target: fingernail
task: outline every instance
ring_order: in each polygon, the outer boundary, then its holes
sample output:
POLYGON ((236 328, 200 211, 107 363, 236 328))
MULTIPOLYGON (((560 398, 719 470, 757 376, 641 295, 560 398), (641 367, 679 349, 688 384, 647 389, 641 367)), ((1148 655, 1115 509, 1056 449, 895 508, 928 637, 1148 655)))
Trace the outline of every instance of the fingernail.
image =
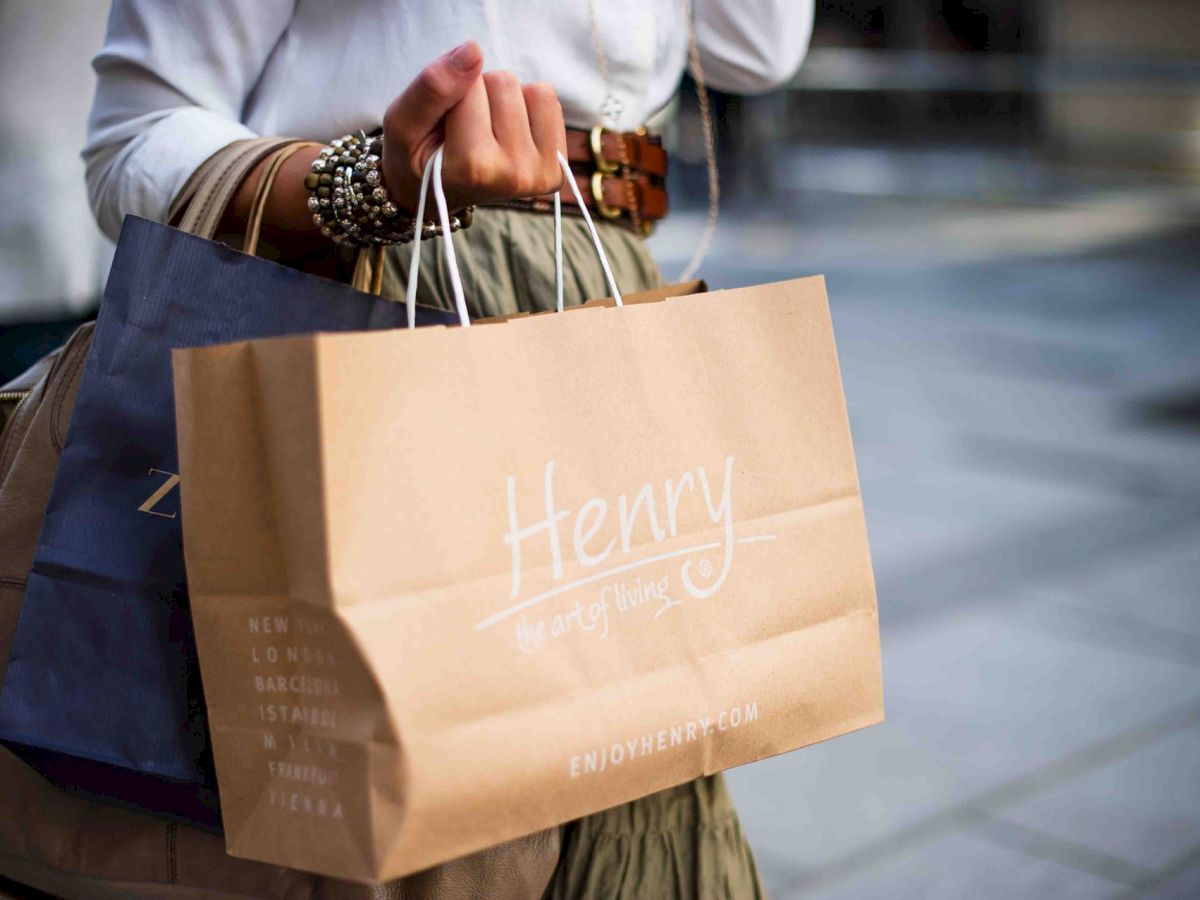
POLYGON ((478 45, 473 41, 467 41, 453 50, 450 55, 451 63, 458 69, 462 71, 468 71, 474 68, 479 62, 481 55, 478 45))

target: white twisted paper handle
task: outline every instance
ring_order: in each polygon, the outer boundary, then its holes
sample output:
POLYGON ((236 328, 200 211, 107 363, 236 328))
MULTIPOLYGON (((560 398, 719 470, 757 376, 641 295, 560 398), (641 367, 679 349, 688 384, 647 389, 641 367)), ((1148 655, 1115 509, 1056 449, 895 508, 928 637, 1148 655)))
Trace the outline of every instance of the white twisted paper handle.
MULTIPOLYGON (((445 251, 446 268, 460 322, 466 328, 470 323, 450 227, 450 217, 442 180, 443 146, 439 146, 426 165, 423 173, 416 212, 416 222, 424 222, 428 188, 432 182, 439 219, 446 244, 445 251)), ((581 212, 596 251, 610 291, 617 306, 623 305, 623 301, 597 230, 580 192, 566 157, 559 151, 558 159, 564 178, 581 212)), ((416 295, 420 263, 421 227, 416 227, 413 238, 406 294, 408 328, 415 327, 416 295)), ((562 312, 564 286, 563 275, 561 189, 554 194, 556 297, 556 309, 562 312)))

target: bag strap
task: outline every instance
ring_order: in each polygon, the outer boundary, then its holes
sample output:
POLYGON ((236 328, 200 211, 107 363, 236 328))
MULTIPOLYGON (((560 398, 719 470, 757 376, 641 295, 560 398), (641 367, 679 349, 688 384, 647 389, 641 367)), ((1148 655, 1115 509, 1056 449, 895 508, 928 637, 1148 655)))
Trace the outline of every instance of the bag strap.
MULTIPOLYGON (((444 262, 461 325, 465 327, 470 325, 470 321, 453 241, 449 212, 442 179, 444 145, 439 145, 426 164, 423 173, 415 216, 417 222, 424 222, 427 197, 431 184, 438 215, 442 226, 444 262)), ((616 306, 623 306, 623 300, 608 260, 606 252, 566 156, 561 151, 556 154, 565 181, 575 200, 585 223, 616 306)), ((415 327, 416 294, 418 283, 422 229, 416 228, 412 242, 406 296, 408 328, 415 327)), ((557 311, 563 311, 562 213, 561 189, 553 194, 555 271, 556 275, 557 311)))
POLYGON ((350 285, 360 291, 376 295, 380 295, 382 288, 382 281, 385 264, 384 259, 385 254, 383 246, 378 245, 368 248, 363 248, 358 251, 350 285))
MULTIPOLYGON (((247 224, 243 252, 252 255, 256 252, 266 203, 282 166, 293 154, 306 147, 322 147, 318 142, 295 142, 275 151, 270 163, 259 180, 247 224)), ((368 248, 360 248, 357 253, 351 284, 355 289, 378 296, 381 292, 384 267, 384 249, 381 245, 368 248)))
MULTIPOLYGON (((304 147, 322 146, 318 143, 278 137, 266 137, 234 142, 221 149, 199 166, 172 203, 168 219, 185 232, 212 239, 227 208, 245 179, 267 156, 273 156, 257 185, 246 228, 243 251, 253 256, 257 249, 266 202, 285 161, 304 147)), ((382 247, 359 250, 351 283, 357 290, 380 295, 384 265, 382 247)))
POLYGON ((202 164, 184 186, 172 205, 169 221, 174 221, 182 213, 178 226, 182 231, 211 239, 214 235, 226 209, 242 183, 252 170, 269 154, 293 143, 293 138, 268 137, 235 142, 221 149, 202 164))
POLYGON ((287 144, 283 148, 273 151, 273 155, 269 164, 259 180, 251 206, 246 228, 243 251, 250 255, 255 255, 260 235, 263 218, 267 201, 284 163, 297 152, 307 147, 322 146, 315 142, 298 141, 287 144))

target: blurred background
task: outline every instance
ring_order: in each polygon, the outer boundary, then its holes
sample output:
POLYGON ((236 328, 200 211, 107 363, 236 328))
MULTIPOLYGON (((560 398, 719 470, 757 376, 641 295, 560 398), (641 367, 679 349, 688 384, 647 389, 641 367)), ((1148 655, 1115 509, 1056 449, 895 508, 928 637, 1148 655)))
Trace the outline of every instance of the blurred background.
POLYGON ((89 62, 102 46, 109 3, 99 0, 0 0, 0 386, 64 342, 83 317, 94 314, 113 251, 110 243, 100 233, 91 214, 84 184, 84 165, 80 158, 95 81, 89 62))
MULTIPOLYGON (((703 276, 719 288, 822 272, 827 279, 877 575, 887 724, 728 773, 729 780, 772 896, 782 898, 1198 898, 1200 887, 1200 4, 1190 0, 819 0, 814 49, 789 89, 758 99, 719 98, 723 210, 703 276)), ((702 146, 694 102, 685 88, 676 127, 674 213, 652 241, 669 277, 689 258, 705 216, 702 146)))
MULTIPOLYGON (((772 896, 779 898, 1196 898, 1200 890, 1200 5, 1194 0, 819 0, 814 47, 788 88, 756 99, 714 95, 722 185, 720 224, 702 275, 716 288, 822 273, 827 277, 877 573, 888 721, 885 725, 734 771, 728 776, 772 896)), ((88 61, 102 42, 105 2, 0 0, 0 374, 10 376, 59 342, 95 305, 110 251, 90 223, 78 154, 92 91, 88 61)), ((669 278, 689 259, 706 218, 703 142, 691 87, 683 86, 668 132, 673 147, 672 216, 651 240, 669 278)))

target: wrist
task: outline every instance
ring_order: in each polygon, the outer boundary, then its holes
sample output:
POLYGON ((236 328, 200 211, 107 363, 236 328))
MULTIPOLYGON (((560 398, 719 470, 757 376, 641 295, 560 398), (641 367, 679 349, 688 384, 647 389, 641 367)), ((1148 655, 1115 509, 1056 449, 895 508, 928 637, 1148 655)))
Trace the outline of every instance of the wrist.
POLYGON ((359 246, 398 243, 411 236, 411 220, 403 216, 383 185, 377 143, 363 133, 359 132, 336 139, 320 151, 304 181, 309 193, 307 204, 313 223, 324 236, 336 242, 359 246))
MULTIPOLYGON (((417 227, 421 228, 422 237, 431 237, 441 233, 440 227, 430 222, 415 223, 415 213, 405 211, 389 191, 384 179, 382 159, 383 141, 379 138, 370 138, 361 131, 335 140, 320 150, 303 181, 309 193, 307 204, 312 224, 327 238, 337 243, 360 247, 367 247, 405 243, 413 238, 417 227)), ((470 225, 469 217, 461 213, 451 219, 451 231, 470 225)))
MULTIPOLYGON (((266 200, 260 235, 260 249, 269 247, 273 257, 285 262, 300 259, 328 244, 313 225, 306 205, 308 193, 303 186, 304 178, 319 151, 319 146, 303 147, 285 161, 266 200)), ((254 199, 260 182, 270 162, 269 157, 261 162, 242 183, 223 218, 218 231, 224 234, 242 234, 247 227, 254 199)))

